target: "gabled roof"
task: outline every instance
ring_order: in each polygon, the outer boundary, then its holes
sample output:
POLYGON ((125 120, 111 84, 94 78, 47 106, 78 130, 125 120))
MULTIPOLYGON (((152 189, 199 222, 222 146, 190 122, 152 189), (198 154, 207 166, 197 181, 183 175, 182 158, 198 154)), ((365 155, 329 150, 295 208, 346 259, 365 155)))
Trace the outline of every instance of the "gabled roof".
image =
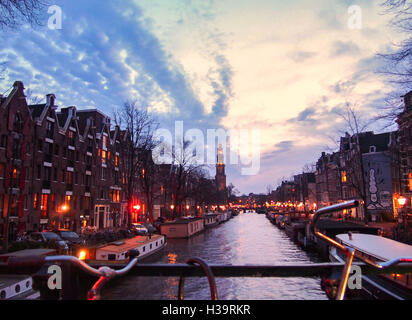
POLYGON ((56 114, 58 119, 60 129, 61 128, 63 128, 65 126, 67 118, 67 114, 59 113, 56 114))
POLYGON ((35 105, 29 105, 29 109, 33 120, 40 117, 46 107, 46 104, 37 104, 35 105))
POLYGON ((375 146, 376 148, 376 152, 381 152, 388 151, 388 147, 390 139, 390 134, 389 132, 380 134, 376 134, 370 133, 369 132, 364 135, 360 135, 359 139, 361 148, 361 153, 369 153, 370 146, 375 146))

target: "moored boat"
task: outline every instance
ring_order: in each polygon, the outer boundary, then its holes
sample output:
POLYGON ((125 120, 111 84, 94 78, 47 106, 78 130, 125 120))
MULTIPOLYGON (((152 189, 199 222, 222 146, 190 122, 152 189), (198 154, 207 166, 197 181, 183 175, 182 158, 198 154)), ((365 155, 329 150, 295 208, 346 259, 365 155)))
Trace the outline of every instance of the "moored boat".
POLYGON ((168 238, 188 238, 204 230, 204 225, 203 218, 191 217, 185 217, 173 221, 169 221, 164 223, 160 225, 160 233, 168 238))
POLYGON ((204 227, 206 228, 210 228, 214 227, 218 225, 220 221, 219 219, 219 215, 214 213, 208 213, 203 217, 204 221, 204 227))
MULTIPOLYGON (((39 298, 40 296, 39 292, 34 290, 32 286, 33 280, 30 275, 23 275, 19 274, 17 275, 10 274, 6 275, 0 275, 0 300, 34 300, 39 298)), ((38 256, 48 256, 56 254, 56 250, 52 249, 27 249, 14 252, 4 254, 0 255, 0 262, 6 260, 10 257, 21 257, 19 258, 38 256)))
POLYGON ((77 254, 80 259, 93 266, 109 266, 122 265, 128 263, 129 259, 129 250, 135 250, 138 252, 137 259, 142 260, 150 256, 163 249, 166 244, 166 237, 163 235, 153 234, 155 235, 137 236, 133 238, 116 241, 105 245, 89 248, 80 249, 77 254))
MULTIPOLYGON (((412 246, 402 243, 380 236, 357 233, 340 234, 336 236, 336 240, 340 243, 357 251, 364 257, 378 263, 390 261, 401 257, 408 258, 412 258, 412 246)), ((372 298, 382 299, 408 300, 412 299, 412 274, 404 274, 400 275, 395 274, 391 275, 362 275, 362 288, 363 294, 366 294, 372 298)), ((345 259, 344 255, 334 247, 330 248, 330 260, 334 262, 339 262, 344 263, 345 259)))

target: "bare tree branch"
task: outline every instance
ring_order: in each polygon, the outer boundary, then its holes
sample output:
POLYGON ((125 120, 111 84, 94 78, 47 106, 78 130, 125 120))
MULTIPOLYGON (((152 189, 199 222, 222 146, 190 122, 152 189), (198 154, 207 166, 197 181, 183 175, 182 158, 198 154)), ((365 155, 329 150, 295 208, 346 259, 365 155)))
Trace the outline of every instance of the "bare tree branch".
POLYGON ((32 25, 41 25, 41 20, 42 14, 46 13, 45 8, 50 4, 43 0, 0 0, 0 29, 4 29, 8 28, 13 29, 19 26, 24 23, 29 23, 32 25))

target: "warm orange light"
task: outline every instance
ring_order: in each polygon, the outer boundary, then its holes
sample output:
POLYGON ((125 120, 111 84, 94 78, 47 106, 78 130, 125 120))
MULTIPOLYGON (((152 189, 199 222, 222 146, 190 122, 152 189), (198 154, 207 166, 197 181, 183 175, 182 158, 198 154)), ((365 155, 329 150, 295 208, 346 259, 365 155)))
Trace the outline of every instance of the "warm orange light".
POLYGON ((399 197, 397 201, 399 202, 397 203, 401 206, 404 206, 405 205, 407 200, 406 198, 401 196, 402 197, 399 197))
POLYGON ((190 206, 188 205, 186 205, 186 209, 189 210, 190 208, 190 206))
POLYGON ((84 250, 82 250, 79 252, 78 259, 81 260, 86 260, 86 253, 88 253, 84 250))
POLYGON ((173 210, 175 206, 174 205, 170 205, 170 208, 173 210))
POLYGON ((62 205, 61 207, 61 211, 64 212, 68 210, 70 208, 66 205, 62 205))

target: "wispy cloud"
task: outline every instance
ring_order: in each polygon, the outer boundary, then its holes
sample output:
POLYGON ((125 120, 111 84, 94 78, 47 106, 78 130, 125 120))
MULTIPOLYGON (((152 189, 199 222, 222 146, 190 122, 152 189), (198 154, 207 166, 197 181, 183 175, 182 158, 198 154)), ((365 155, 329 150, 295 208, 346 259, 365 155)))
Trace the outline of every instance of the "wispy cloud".
POLYGON ((75 105, 80 108, 97 107, 109 114, 126 100, 136 97, 156 114, 162 126, 172 127, 174 120, 183 120, 185 128, 257 128, 261 130, 262 167, 259 175, 252 177, 241 177, 238 168, 228 166, 229 178, 242 192, 263 191, 267 183, 273 184, 279 177, 288 175, 316 158, 328 143, 331 132, 343 126, 338 115, 347 99, 357 103, 362 114, 373 115, 389 88, 375 72, 383 62, 376 58, 376 52, 389 45, 392 35, 376 3, 370 0, 361 0, 356 3, 361 6, 364 19, 362 30, 351 30, 347 28, 349 0, 332 1, 320 0, 316 5, 300 0, 287 2, 249 1, 190 1, 116 0, 104 2, 95 0, 55 1, 62 7, 64 15, 63 30, 25 27, 18 31, 1 34, 3 45, 0 49, 0 61, 6 61, 7 71, 0 85, 4 92, 16 80, 21 80, 37 96, 55 92, 59 106, 75 105))

